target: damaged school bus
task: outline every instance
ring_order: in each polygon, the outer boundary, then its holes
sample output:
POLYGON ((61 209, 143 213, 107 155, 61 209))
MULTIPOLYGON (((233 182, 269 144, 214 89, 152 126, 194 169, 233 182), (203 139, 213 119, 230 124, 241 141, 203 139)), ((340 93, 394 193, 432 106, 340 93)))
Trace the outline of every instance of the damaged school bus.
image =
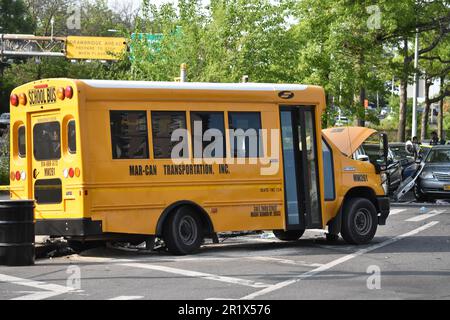
POLYGON ((380 163, 372 163, 351 158, 361 139, 346 134, 350 146, 347 151, 342 143, 345 132, 335 129, 321 134, 321 117, 326 104, 323 88, 313 86, 281 84, 248 84, 180 83, 47 79, 17 87, 11 94, 11 199, 35 199, 36 234, 68 238, 72 243, 97 240, 138 242, 159 237, 173 254, 189 254, 199 249, 205 236, 216 239, 217 233, 231 231, 272 230, 279 239, 289 241, 300 239, 306 229, 328 228, 329 237, 333 238, 340 234, 350 243, 363 244, 372 240, 379 225, 385 224, 389 211, 389 201, 383 189, 382 170, 386 157, 387 143, 382 135, 380 146, 380 163))

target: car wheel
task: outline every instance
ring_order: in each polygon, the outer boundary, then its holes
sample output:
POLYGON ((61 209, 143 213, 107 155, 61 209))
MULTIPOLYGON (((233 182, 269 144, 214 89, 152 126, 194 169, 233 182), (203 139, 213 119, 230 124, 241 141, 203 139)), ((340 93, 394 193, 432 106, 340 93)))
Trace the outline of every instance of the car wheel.
POLYGON ((305 231, 306 230, 291 230, 287 231, 281 230, 274 230, 273 232, 276 238, 283 241, 295 241, 300 239, 303 235, 305 231))
POLYGON ((428 200, 426 196, 421 192, 419 185, 419 183, 417 183, 414 187, 414 195, 418 203, 419 202, 427 202, 428 200))
POLYGON ((166 223, 163 233, 163 238, 169 252, 176 255, 187 255, 196 252, 200 247, 204 240, 202 224, 199 216, 196 211, 190 207, 184 206, 175 211, 169 218, 166 223))
POLYGON ((378 225, 378 215, 375 207, 372 202, 364 198, 353 198, 348 200, 347 200, 344 206, 341 234, 343 238, 347 243, 360 245, 369 243, 374 237, 376 233, 378 225))

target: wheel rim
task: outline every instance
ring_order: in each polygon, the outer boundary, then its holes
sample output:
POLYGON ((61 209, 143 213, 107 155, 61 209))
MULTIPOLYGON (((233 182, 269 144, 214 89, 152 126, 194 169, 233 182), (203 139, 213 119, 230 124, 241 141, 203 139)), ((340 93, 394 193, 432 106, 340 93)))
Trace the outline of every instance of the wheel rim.
POLYGON ((193 218, 189 216, 186 216, 181 219, 179 226, 178 231, 180 238, 185 245, 192 245, 196 240, 198 235, 198 231, 197 224, 194 218, 193 218))
POLYGON ((357 213, 355 215, 354 222, 356 229, 357 232, 361 235, 367 235, 370 231, 372 227, 372 217, 368 209, 359 209, 357 213))

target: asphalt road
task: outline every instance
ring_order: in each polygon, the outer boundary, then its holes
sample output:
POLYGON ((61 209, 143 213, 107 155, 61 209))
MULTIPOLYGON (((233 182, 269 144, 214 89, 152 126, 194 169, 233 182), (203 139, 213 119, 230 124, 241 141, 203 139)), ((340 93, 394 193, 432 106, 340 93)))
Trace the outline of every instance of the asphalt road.
POLYGON ((98 248, 81 254, 51 259, 37 260, 36 265, 31 267, 10 267, 0 266, 0 299, 5 299, 130 300, 156 299, 160 300, 223 299, 291 300, 296 299, 450 299, 450 207, 428 208, 426 213, 420 212, 420 208, 394 207, 387 226, 380 227, 376 237, 371 244, 363 246, 351 246, 340 240, 335 243, 327 243, 321 231, 308 231, 301 240, 291 243, 283 243, 267 234, 227 239, 219 245, 206 244, 197 255, 183 257, 172 256, 164 252, 144 253, 129 252, 108 248, 98 248))

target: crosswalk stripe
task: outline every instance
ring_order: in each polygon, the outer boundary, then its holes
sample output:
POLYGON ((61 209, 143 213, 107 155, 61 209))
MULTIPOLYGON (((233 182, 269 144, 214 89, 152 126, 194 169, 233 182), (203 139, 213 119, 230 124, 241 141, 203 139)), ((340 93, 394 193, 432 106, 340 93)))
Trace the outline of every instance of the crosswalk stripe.
POLYGON ((255 288, 264 288, 270 286, 267 284, 239 278, 224 276, 217 275, 206 273, 188 270, 157 265, 137 263, 127 263, 125 264, 119 264, 119 265, 127 267, 146 269, 181 275, 189 277, 198 278, 223 282, 227 283, 247 286, 255 288))
POLYGON ((399 214, 403 212, 407 211, 407 209, 392 209, 390 212, 390 216, 399 214))
POLYGON ((436 216, 441 214, 445 212, 445 210, 434 210, 432 211, 431 211, 427 214, 422 214, 412 218, 411 218, 405 221, 409 222, 419 222, 436 216))

